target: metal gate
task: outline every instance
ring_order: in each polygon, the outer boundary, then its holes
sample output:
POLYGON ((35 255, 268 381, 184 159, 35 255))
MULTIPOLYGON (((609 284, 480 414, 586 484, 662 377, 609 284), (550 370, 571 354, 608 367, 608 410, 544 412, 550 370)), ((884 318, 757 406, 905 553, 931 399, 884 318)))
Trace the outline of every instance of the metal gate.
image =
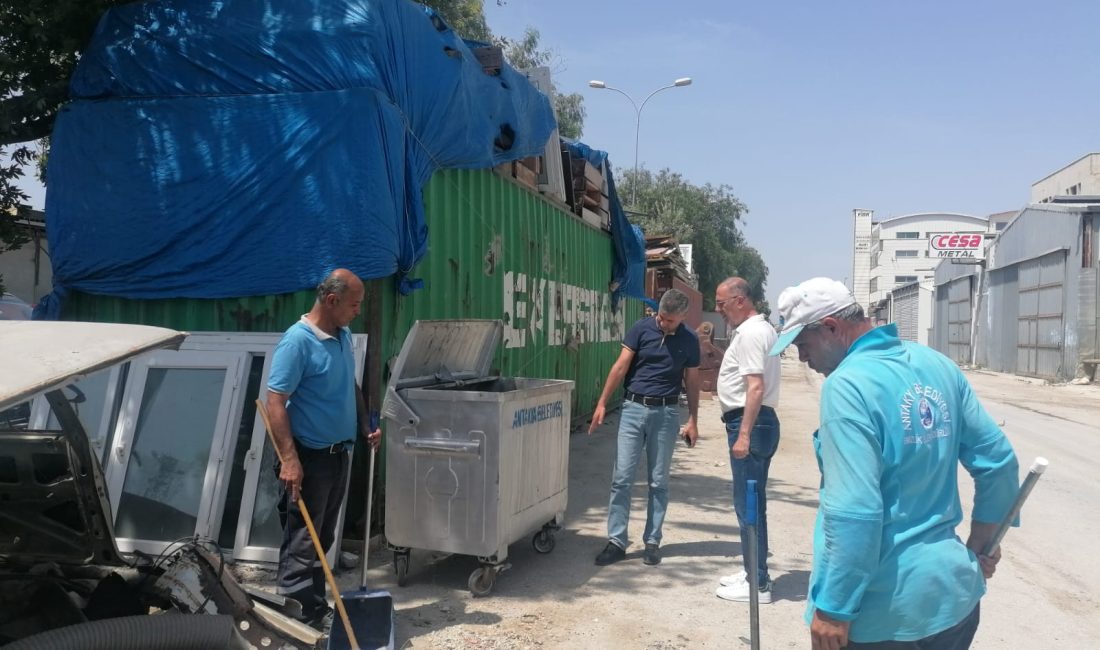
POLYGON ((956 362, 962 364, 969 364, 971 360, 971 344, 972 294, 972 281, 975 276, 965 276, 951 281, 947 287, 948 297, 948 317, 947 321, 948 331, 948 337, 947 356, 956 362))
POLYGON ((893 320, 897 325, 899 337, 903 340, 918 341, 918 321, 919 293, 920 289, 918 283, 913 283, 893 291, 893 320))
POLYGON ((1063 249, 1036 259, 1022 262, 1018 266, 1018 288, 1017 373, 1046 378, 1054 378, 1059 374, 1063 361, 1064 331, 1063 325, 1065 266, 1066 254, 1063 249))

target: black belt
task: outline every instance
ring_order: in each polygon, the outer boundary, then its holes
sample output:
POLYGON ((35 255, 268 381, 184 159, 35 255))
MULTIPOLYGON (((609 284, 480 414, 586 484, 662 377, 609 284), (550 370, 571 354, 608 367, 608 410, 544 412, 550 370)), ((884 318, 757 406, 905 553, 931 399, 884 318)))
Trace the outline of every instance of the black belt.
POLYGON ((299 444, 297 445, 299 453, 304 450, 308 452, 318 453, 337 454, 353 449, 355 442, 353 439, 332 444, 327 447, 316 448, 312 448, 299 444))
MULTIPOLYGON (((726 423, 735 418, 741 417, 745 411, 744 407, 739 407, 723 413, 721 417, 722 422, 726 423)), ((760 414, 767 411, 773 411, 772 407, 762 405, 759 410, 760 414)))
POLYGON ((631 401, 647 406, 668 406, 678 404, 679 400, 679 395, 671 396, 656 397, 648 396, 638 395, 630 391, 625 391, 625 398, 631 401))

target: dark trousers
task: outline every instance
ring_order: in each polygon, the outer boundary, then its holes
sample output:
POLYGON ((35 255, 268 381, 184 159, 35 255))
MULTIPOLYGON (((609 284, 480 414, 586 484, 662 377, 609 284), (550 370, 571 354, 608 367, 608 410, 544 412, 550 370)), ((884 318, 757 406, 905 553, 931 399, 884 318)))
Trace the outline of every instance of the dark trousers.
MULTIPOLYGON (((756 570, 760 587, 766 585, 770 579, 767 567, 768 548, 767 501, 767 481, 771 460, 777 449, 780 437, 780 424, 774 409, 762 405, 751 432, 749 454, 741 459, 735 459, 730 451, 733 489, 733 501, 740 531, 741 549, 746 576, 752 576, 747 555, 750 538, 746 522, 747 508, 747 482, 754 479, 757 483, 757 518, 756 529, 758 545, 756 570)), ((740 415, 725 417, 728 444, 732 447, 739 437, 742 419, 740 415)))
MULTIPOLYGON (((298 505, 290 501, 285 490, 277 507, 284 532, 281 546, 277 579, 277 592, 298 600, 302 605, 303 616, 308 619, 327 607, 325 577, 307 528, 298 505)), ((296 444, 304 475, 299 497, 306 505, 323 548, 330 549, 334 541, 338 514, 344 499, 350 464, 348 451, 332 454, 325 450, 312 450, 296 444)), ((275 469, 277 475, 279 468, 278 462, 275 469)))
POLYGON ((974 637, 979 624, 980 614, 980 603, 974 607, 971 613, 956 625, 942 632, 919 640, 906 642, 892 641, 865 643, 849 642, 846 648, 850 650, 965 650, 969 648, 974 637))

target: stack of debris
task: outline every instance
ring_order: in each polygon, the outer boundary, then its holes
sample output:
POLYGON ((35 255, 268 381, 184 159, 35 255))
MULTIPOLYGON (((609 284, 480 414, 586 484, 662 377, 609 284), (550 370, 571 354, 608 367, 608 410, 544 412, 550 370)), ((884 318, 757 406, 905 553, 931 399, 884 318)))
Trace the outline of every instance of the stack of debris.
POLYGON ((697 287, 697 280, 691 272, 683 255, 678 241, 673 235, 660 235, 646 237, 647 270, 655 270, 662 276, 670 275, 676 277, 682 282, 693 287, 697 287))
POLYGON ((542 156, 534 156, 514 161, 507 162, 496 166, 494 169, 497 173, 506 177, 514 178, 524 185, 536 191, 540 191, 539 182, 540 174, 542 170, 542 156))
POLYGON ((479 47, 472 47, 471 50, 486 73, 492 76, 499 76, 501 69, 504 64, 504 58, 502 48, 498 46, 488 45, 484 45, 479 47))
POLYGON ((565 184, 566 194, 566 201, 575 214, 589 224, 606 230, 610 229, 610 206, 606 176, 602 167, 594 166, 586 160, 574 157, 563 147, 561 155, 563 168, 569 174, 565 184))

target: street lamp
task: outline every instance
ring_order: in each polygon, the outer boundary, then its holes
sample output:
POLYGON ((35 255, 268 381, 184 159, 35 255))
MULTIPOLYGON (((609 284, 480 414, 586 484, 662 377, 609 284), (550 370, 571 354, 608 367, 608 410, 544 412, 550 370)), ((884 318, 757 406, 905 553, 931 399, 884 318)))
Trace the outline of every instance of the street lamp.
POLYGON ((646 103, 655 95, 663 90, 690 85, 693 81, 689 76, 676 79, 673 83, 659 88, 650 93, 639 105, 630 95, 619 89, 608 85, 600 80, 593 80, 589 82, 589 86, 596 89, 603 89, 615 91, 627 98, 631 103, 635 111, 636 117, 634 164, 634 173, 635 177, 632 183, 631 207, 636 207, 636 191, 638 183, 638 160, 640 129, 640 117, 646 103))

